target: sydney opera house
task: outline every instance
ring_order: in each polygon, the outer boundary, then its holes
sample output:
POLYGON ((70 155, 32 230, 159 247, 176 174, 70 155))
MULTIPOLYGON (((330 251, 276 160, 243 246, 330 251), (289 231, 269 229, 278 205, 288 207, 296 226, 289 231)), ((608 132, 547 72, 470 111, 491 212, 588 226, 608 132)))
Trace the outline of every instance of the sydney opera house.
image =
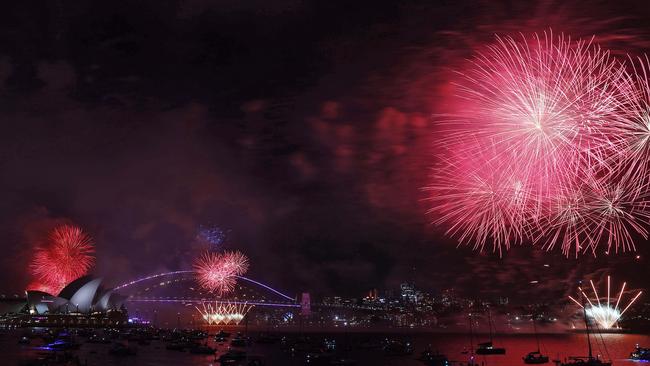
POLYGON ((17 312, 6 314, 0 321, 5 326, 118 326, 127 323, 128 315, 123 305, 125 298, 117 293, 111 288, 102 287, 102 279, 84 276, 68 284, 57 296, 40 291, 26 291, 26 302, 17 312))

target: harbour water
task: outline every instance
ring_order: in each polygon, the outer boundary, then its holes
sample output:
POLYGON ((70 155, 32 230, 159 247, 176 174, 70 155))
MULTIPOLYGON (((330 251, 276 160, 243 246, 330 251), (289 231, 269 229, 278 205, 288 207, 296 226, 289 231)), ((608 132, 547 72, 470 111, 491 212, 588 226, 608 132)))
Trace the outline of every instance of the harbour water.
MULTIPOLYGON (((445 354, 452 363, 466 363, 469 357, 468 350, 470 346, 469 336, 461 334, 431 334, 421 333, 394 335, 371 333, 338 333, 334 334, 308 334, 309 339, 316 344, 320 343, 325 339, 335 340, 336 348, 335 353, 341 357, 355 360, 357 365, 423 365, 417 359, 421 352, 427 347, 445 354), (367 345, 380 343, 387 338, 403 340, 412 344, 414 351, 412 355, 396 356, 387 355, 379 348, 368 347, 367 345)), ((133 356, 116 356, 109 353, 111 344, 85 343, 80 339, 81 347, 73 352, 83 364, 94 366, 123 365, 144 365, 149 366, 172 365, 221 365, 216 359, 231 347, 230 342, 216 343, 213 337, 209 337, 204 341, 210 346, 217 349, 216 355, 200 355, 166 349, 165 342, 156 339, 147 345, 137 345, 137 354, 133 356)), ((635 365, 628 358, 635 346, 650 347, 650 336, 630 334, 597 334, 592 336, 594 354, 606 359, 611 359, 615 366, 635 365)), ((487 366, 493 365, 504 366, 523 366, 522 356, 537 349, 535 335, 518 335, 510 334, 494 336, 494 346, 507 348, 506 355, 476 356, 477 363, 487 366)), ((586 334, 539 334, 541 351, 553 360, 564 360, 571 356, 583 356, 587 355, 586 334)), ((2 365, 19 365, 44 353, 41 339, 32 339, 31 344, 18 344, 24 330, 18 330, 0 333, 0 348, 2 355, 2 365)), ((255 356, 264 361, 264 365, 278 366, 291 365, 306 365, 305 353, 292 354, 282 347, 280 343, 266 344, 255 342, 257 334, 250 334, 252 342, 242 349, 250 356, 255 356)), ((486 341, 486 336, 479 335, 472 343, 476 348, 476 341, 486 341)), ((279 333, 290 339, 299 335, 290 333, 279 333)))

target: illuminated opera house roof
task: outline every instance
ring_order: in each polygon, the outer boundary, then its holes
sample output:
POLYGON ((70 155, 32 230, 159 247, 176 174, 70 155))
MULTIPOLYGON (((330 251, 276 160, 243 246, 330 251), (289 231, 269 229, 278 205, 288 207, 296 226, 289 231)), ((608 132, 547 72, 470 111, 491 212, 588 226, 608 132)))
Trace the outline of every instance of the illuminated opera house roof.
POLYGON ((75 280, 62 289, 60 293, 56 296, 40 291, 26 291, 27 303, 30 313, 42 314, 49 313, 80 313, 105 312, 111 309, 119 309, 126 298, 114 292, 112 288, 106 289, 101 286, 102 278, 93 278, 89 276, 85 276, 75 280))

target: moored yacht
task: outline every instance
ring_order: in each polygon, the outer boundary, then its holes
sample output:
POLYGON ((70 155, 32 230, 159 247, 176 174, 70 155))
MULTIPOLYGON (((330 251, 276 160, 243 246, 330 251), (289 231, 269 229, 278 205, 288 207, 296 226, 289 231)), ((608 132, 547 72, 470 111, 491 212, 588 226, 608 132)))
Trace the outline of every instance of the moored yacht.
POLYGON ((537 332, 535 320, 535 314, 533 314, 532 319, 534 332, 535 334, 537 346, 537 351, 530 352, 523 358, 524 364, 544 364, 549 362, 549 357, 541 353, 540 345, 539 336, 537 332))
POLYGON ((636 344, 635 349, 630 355, 630 359, 638 361, 650 361, 650 348, 643 348, 636 344))
POLYGON ((475 353, 479 355, 503 355, 506 353, 506 349, 501 347, 494 347, 493 342, 493 326, 491 317, 491 313, 488 306, 488 315, 489 331, 490 341, 488 342, 479 343, 475 353))
POLYGON ((611 366, 613 362, 601 360, 598 356, 594 357, 592 351, 592 346, 590 336, 590 329, 589 324, 587 319, 586 310, 583 303, 583 315, 584 319, 587 338, 588 350, 588 356, 573 357, 569 357, 567 361, 560 363, 560 366, 611 366))
POLYGON ((529 364, 541 364, 548 363, 549 361, 549 357, 545 355, 541 354, 541 352, 537 351, 536 351, 528 353, 523 359, 524 363, 529 364))

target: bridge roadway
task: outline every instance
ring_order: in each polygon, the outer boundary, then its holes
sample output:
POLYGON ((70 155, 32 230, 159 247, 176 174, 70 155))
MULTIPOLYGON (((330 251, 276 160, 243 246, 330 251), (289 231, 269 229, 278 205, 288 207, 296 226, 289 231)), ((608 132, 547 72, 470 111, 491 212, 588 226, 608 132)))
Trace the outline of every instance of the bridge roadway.
POLYGON ((283 307, 300 308, 302 305, 295 303, 266 302, 258 301, 225 300, 204 298, 178 298, 158 297, 160 298, 152 297, 147 298, 145 297, 134 297, 126 300, 130 302, 143 302, 166 303, 216 303, 249 305, 275 307, 283 307))
MULTIPOLYGON (((246 304, 258 306, 298 307, 302 306, 297 301, 297 299, 283 293, 265 284, 247 277, 241 276, 234 276, 239 280, 253 284, 265 289, 279 296, 289 302, 282 302, 276 301, 272 302, 258 301, 222 300, 218 299, 198 298, 162 297, 129 297, 126 301, 133 302, 160 302, 175 303, 200 303, 211 302, 237 304, 246 304)), ((128 287, 142 282, 164 277, 193 274, 195 272, 191 270, 181 270, 162 273, 146 276, 120 285, 115 287, 114 290, 122 290, 128 287)))

